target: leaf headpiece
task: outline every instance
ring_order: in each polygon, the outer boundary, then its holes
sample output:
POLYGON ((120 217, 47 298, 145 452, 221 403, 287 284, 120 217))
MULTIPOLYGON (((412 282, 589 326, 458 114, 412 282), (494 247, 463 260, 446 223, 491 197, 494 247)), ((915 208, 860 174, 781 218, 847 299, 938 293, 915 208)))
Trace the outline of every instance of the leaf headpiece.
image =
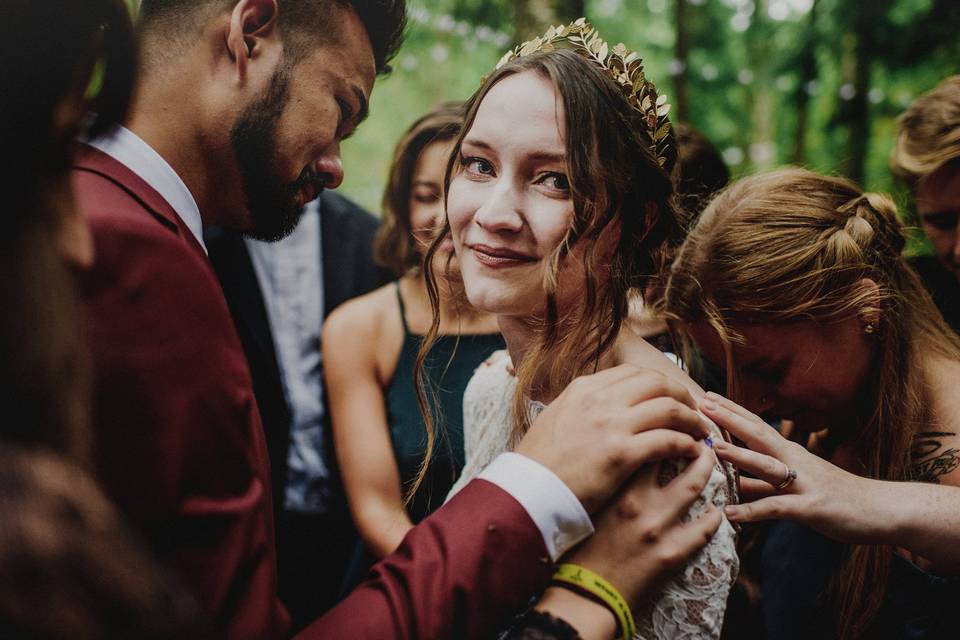
POLYGON ((631 105, 642 115, 643 123, 652 142, 651 149, 661 167, 666 167, 671 138, 671 127, 668 116, 671 107, 665 95, 658 95, 655 85, 646 79, 642 60, 637 53, 628 50, 624 44, 620 43, 611 48, 599 36, 595 28, 588 23, 584 17, 564 26, 552 26, 541 36, 523 43, 506 53, 495 66, 499 69, 510 61, 540 52, 546 53, 561 48, 572 50, 597 66, 621 88, 631 105))

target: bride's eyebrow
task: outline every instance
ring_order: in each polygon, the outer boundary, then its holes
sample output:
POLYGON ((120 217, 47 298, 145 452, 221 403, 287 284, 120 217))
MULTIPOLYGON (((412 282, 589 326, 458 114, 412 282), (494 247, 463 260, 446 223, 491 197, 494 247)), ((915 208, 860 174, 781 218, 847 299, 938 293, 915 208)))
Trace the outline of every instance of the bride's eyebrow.
POLYGON ((477 138, 467 137, 462 141, 461 146, 466 146, 477 147, 485 150, 492 151, 492 146, 488 143, 482 140, 477 138))

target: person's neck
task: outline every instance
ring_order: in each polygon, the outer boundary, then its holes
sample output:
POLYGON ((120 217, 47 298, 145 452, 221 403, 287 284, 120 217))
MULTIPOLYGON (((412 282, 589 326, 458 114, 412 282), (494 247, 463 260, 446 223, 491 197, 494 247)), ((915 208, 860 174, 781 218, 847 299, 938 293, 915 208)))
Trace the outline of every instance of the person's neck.
MULTIPOLYGON (((497 329, 495 316, 478 310, 468 303, 462 289, 456 289, 442 278, 437 278, 437 287, 440 315, 440 334, 496 333, 497 329)), ((425 275, 420 272, 407 277, 409 288, 415 297, 414 303, 432 313, 425 275)))
POLYGON ((125 126, 158 153, 178 175, 191 193, 199 208, 204 225, 215 224, 207 217, 217 208, 211 206, 211 184, 219 183, 210 170, 211 163, 205 153, 209 144, 196 115, 201 112, 196 103, 196 92, 184 90, 190 83, 177 75, 176 71, 160 74, 155 72, 147 76, 140 82, 134 97, 125 126))

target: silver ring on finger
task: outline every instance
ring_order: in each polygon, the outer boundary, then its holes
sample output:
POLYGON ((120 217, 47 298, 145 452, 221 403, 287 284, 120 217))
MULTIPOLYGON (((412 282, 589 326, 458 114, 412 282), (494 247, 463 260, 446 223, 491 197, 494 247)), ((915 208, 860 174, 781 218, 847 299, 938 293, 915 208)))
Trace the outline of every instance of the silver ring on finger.
POLYGON ((788 487, 797 477, 797 471, 791 468, 785 464, 785 470, 783 478, 780 483, 775 486, 776 490, 781 491, 788 487))

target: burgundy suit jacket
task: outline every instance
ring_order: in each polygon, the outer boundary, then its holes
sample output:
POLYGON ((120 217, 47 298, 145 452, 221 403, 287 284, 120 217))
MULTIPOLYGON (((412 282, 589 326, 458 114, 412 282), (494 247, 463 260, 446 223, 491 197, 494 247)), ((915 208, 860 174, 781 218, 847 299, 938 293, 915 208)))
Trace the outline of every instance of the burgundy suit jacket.
POLYGON ((106 490, 158 556, 192 588, 220 637, 257 639, 283 637, 290 621, 276 596, 276 572, 268 457, 247 364, 218 282, 202 248, 168 203, 127 167, 96 149, 84 147, 76 159, 73 177, 75 197, 93 232, 96 255, 94 267, 82 276, 82 311, 93 368, 93 424, 98 477, 106 490))
MULTIPOLYGON (((93 418, 99 478, 107 491, 156 552, 194 590, 220 637, 261 639, 284 638, 290 621, 277 597, 269 463, 247 363, 216 277, 201 247, 170 205, 127 167, 94 148, 84 147, 76 159, 73 182, 77 204, 92 228, 96 251, 95 266, 82 277, 82 306, 94 373, 93 418)), ((517 612, 548 583, 552 568, 539 530, 519 503, 496 485, 478 479, 411 532, 397 552, 373 568, 370 577, 341 604, 303 632, 302 638, 417 638, 483 638, 517 612)))

